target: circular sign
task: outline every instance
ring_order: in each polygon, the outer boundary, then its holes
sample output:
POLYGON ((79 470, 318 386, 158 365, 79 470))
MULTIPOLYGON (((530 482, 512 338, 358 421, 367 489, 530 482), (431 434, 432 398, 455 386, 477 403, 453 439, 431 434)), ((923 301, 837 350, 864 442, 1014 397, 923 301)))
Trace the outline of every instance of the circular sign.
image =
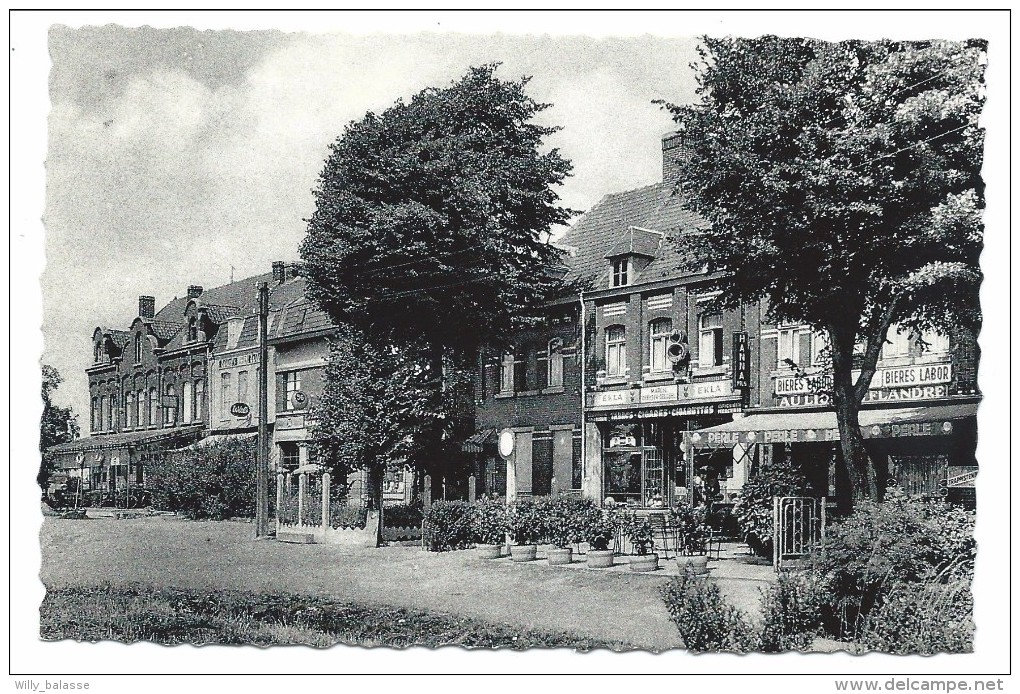
POLYGON ((236 402, 230 408, 230 414, 236 417, 247 417, 250 413, 250 407, 246 403, 240 402, 236 402))
POLYGON ((298 390, 292 393, 292 403, 295 409, 303 409, 308 403, 308 395, 304 391, 298 390))
POLYGON ((75 457, 75 461, 79 466, 84 464, 84 462, 85 458, 84 453, 79 452, 75 457))
POLYGON ((515 436, 513 431, 509 429, 505 429, 500 433, 498 443, 498 449, 501 456, 508 458, 513 454, 515 443, 515 436))

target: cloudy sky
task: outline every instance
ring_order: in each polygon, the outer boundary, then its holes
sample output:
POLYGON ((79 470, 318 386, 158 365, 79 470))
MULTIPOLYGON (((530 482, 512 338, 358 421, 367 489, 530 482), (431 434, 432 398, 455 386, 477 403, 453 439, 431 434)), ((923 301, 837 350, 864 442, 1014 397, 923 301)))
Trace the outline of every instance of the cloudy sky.
POLYGON ((689 38, 609 38, 450 34, 371 35, 217 31, 56 25, 49 30, 50 78, 45 222, 47 267, 43 276, 44 361, 57 367, 67 380, 58 397, 85 413, 87 390, 83 370, 90 362, 89 336, 97 325, 126 328, 137 313, 137 295, 153 294, 160 305, 185 292, 188 284, 215 285, 268 270, 273 259, 295 259, 313 203, 311 192, 331 142, 349 121, 433 85, 445 85, 464 74, 470 66, 500 60, 500 77, 533 76, 529 89, 535 99, 553 104, 541 120, 563 128, 548 140, 574 162, 574 174, 560 191, 564 205, 584 211, 605 194, 652 183, 660 179, 660 136, 671 128, 671 118, 652 100, 692 100, 696 40, 689 38))

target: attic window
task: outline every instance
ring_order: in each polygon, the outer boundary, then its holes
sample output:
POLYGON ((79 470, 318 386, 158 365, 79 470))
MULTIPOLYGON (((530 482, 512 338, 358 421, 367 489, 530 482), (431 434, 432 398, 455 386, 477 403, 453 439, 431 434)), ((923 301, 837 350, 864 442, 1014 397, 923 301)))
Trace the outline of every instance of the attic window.
POLYGON ((227 326, 227 349, 232 349, 236 348, 241 334, 245 319, 236 317, 228 319, 227 326))
POLYGON ((192 342, 196 341, 198 336, 197 325, 197 320, 193 317, 189 319, 187 335, 187 341, 192 342))
POLYGON ((628 284, 628 279, 629 259, 626 257, 621 257, 612 260, 612 287, 624 286, 628 284))

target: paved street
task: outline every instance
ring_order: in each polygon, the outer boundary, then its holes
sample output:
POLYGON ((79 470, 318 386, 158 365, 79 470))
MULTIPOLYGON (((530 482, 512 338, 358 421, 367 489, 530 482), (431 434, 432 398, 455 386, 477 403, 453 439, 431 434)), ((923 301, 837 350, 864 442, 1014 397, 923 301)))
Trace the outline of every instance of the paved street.
MULTIPOLYGON (((171 516, 124 520, 102 519, 75 521, 47 518, 41 530, 42 578, 47 585, 140 584, 162 587, 288 591, 336 596, 354 601, 442 611, 544 630, 567 631, 598 638, 623 640, 641 648, 660 650, 681 645, 657 591, 671 572, 642 575, 620 570, 597 572, 581 568, 552 568, 539 561, 531 565, 515 565, 506 560, 480 560, 470 551, 433 554, 414 547, 359 549, 321 545, 294 545, 254 540, 251 524, 238 522, 191 522, 171 516)), ((756 610, 758 587, 771 575, 768 567, 737 567, 732 564, 718 573, 742 578, 721 578, 720 584, 727 597, 744 610, 756 610)))

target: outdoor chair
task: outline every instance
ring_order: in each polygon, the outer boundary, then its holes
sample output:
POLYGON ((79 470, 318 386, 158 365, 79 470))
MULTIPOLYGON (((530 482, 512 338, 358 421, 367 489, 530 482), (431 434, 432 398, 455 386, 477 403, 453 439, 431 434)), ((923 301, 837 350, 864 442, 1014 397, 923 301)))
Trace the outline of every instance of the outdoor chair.
POLYGON ((720 560, 721 556, 721 546, 723 538, 723 534, 719 531, 714 529, 709 529, 705 544, 705 552, 710 560, 720 560))

